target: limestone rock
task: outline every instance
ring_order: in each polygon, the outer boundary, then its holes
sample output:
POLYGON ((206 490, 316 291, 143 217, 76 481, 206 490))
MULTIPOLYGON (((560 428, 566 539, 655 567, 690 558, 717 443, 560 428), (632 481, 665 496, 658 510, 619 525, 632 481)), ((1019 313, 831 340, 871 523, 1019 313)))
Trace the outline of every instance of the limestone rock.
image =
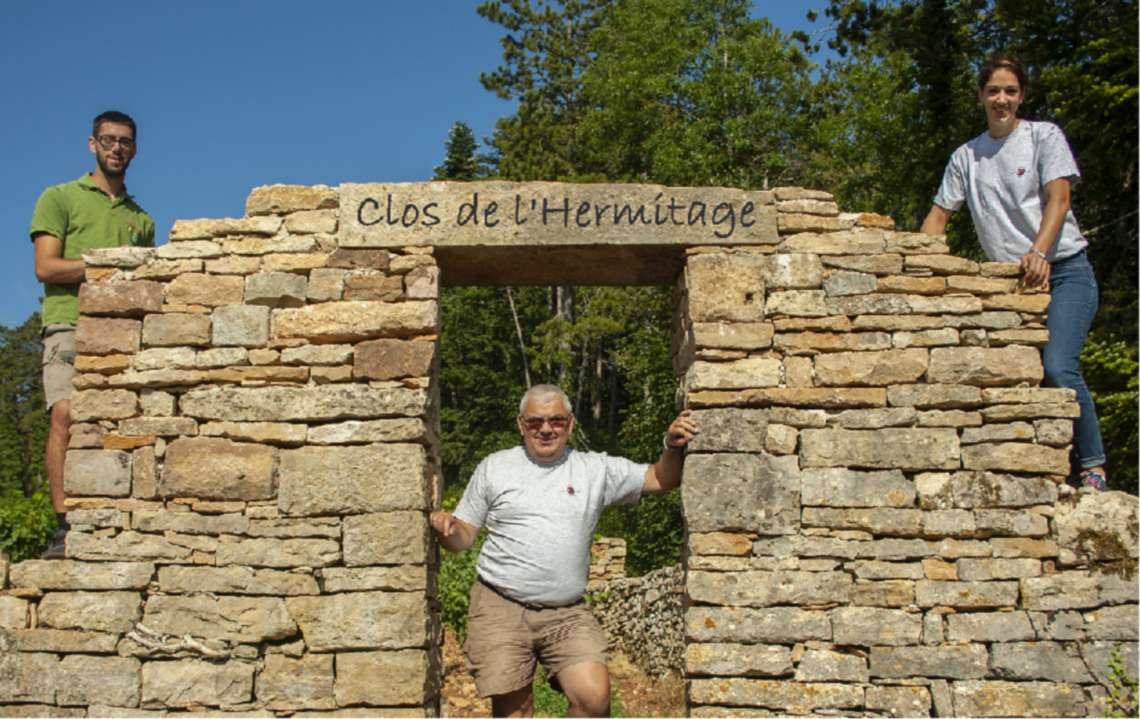
POLYGON ((883 254, 879 255, 855 255, 821 256, 821 261, 824 266, 853 271, 874 274, 880 276, 901 274, 903 266, 903 257, 899 254, 883 254))
POLYGON ((871 676, 884 678, 939 677, 954 679, 977 679, 987 676, 989 654, 985 646, 980 644, 961 645, 888 647, 871 647, 871 676))
POLYGON ((235 276, 196 274, 182 274, 171 281, 166 290, 166 302, 170 304, 199 305, 209 307, 218 307, 230 305, 241 305, 243 298, 244 282, 243 278, 235 276))
POLYGON ((81 317, 77 323, 75 331, 76 351, 82 355, 109 355, 119 353, 130 354, 138 351, 142 332, 142 324, 139 320, 81 317))
POLYGON ((822 527, 831 529, 863 531, 878 535, 899 536, 917 536, 924 533, 923 513, 917 509, 906 509, 875 507, 869 508, 842 508, 804 507, 802 520, 805 527, 822 527))
MULTIPOLYGON (((16 629, 0 633, 0 637, 5 638, 10 650, 17 652, 43 652, 69 654, 77 653, 88 654, 114 654, 119 640, 119 634, 98 632, 63 630, 39 628, 35 629, 16 629)), ((6 596, 5 599, 15 599, 6 596)))
POLYGON ((192 368, 196 366, 196 351, 188 347, 178 347, 174 348, 157 348, 144 350, 136 354, 132 359, 131 365, 135 371, 144 371, 160 369, 177 369, 192 368))
POLYGON ((916 603, 921 607, 943 606, 965 610, 996 609, 1016 606, 1018 602, 1018 586, 1017 582, 1003 581, 974 582, 921 580, 916 583, 916 603))
POLYGON ((899 428, 887 428, 878 430, 808 429, 801 431, 801 460, 804 467, 844 467, 917 471, 929 469, 955 469, 959 463, 959 448, 957 432, 951 429, 899 428))
POLYGON ((198 432, 202 436, 222 437, 233 440, 260 443, 286 445, 299 445, 305 443, 308 431, 305 425, 282 422, 210 422, 200 426, 198 432))
POLYGON ((1033 641, 1037 639, 1037 635, 1026 612, 1022 611, 1012 612, 973 612, 952 614, 947 616, 947 640, 951 642, 1010 642, 1033 641))
POLYGON ((275 597, 222 596, 215 598, 202 594, 191 596, 151 596, 147 601, 143 623, 149 628, 160 633, 178 636, 189 635, 200 638, 245 643, 256 643, 290 637, 297 632, 297 627, 286 610, 283 599, 275 597))
POLYGON ((823 266, 817 254, 775 254, 764 257, 763 266, 763 278, 768 289, 812 289, 820 287, 823 279, 823 266))
POLYGON ((760 454, 727 454, 691 455, 685 463, 682 492, 688 530, 693 533, 736 529, 767 534, 793 534, 798 530, 800 509, 800 476, 796 457, 771 457, 760 454))
POLYGON ((726 408, 714 409, 694 411, 692 417, 700 429, 700 433, 689 442, 686 452, 763 452, 767 436, 768 420, 768 410, 726 408))
POLYGON ((794 236, 782 238, 779 252, 796 253, 807 253, 819 255, 870 255, 883 253, 885 245, 883 232, 876 230, 852 230, 814 234, 802 232, 794 236))
POLYGON ((731 607, 691 606, 686 612, 684 621, 686 637, 692 642, 744 642, 748 644, 788 644, 807 641, 830 641, 832 637, 832 628, 827 612, 803 610, 797 607, 741 608, 731 607))
POLYGON ((131 495, 131 453, 118 450, 73 450, 66 453, 64 472, 64 490, 73 496, 100 496, 123 497, 131 495))
POLYGON ((828 297, 859 295, 874 292, 879 285, 875 275, 848 271, 839 271, 821 282, 828 297))
POLYGON ((283 310, 273 318, 273 336, 279 338, 302 338, 319 343, 351 342, 382 337, 404 337, 420 334, 439 334, 439 311, 437 303, 429 301, 395 303, 377 302, 331 302, 299 308, 283 310))
POLYGON ((426 591, 428 584, 427 567, 422 565, 402 565, 398 566, 351 567, 330 567, 320 570, 321 583, 326 593, 379 591, 416 592, 426 591))
POLYGON ((355 348, 353 374, 355 379, 380 380, 392 380, 407 377, 418 377, 427 376, 430 372, 435 351, 435 342, 389 339, 381 339, 359 343, 355 348))
POLYGON ((268 342, 270 310, 269 306, 239 305, 220 307, 213 313, 212 326, 212 341, 215 346, 264 347, 268 342))
POLYGON ((850 575, 839 572, 792 572, 775 571, 742 573, 692 572, 688 573, 687 590, 692 602, 713 604, 721 606, 740 606, 763 607, 782 604, 817 605, 833 602, 845 603, 849 600, 852 581, 850 575))
POLYGON ((300 627, 310 651, 319 653, 331 652, 422 647, 428 642, 429 611, 424 595, 417 593, 387 592, 356 592, 344 594, 326 595, 312 597, 290 597, 285 599, 289 613, 300 627))
POLYGON ((339 204, 336 190, 323 185, 309 186, 287 185, 278 184, 253 188, 246 202, 246 214, 250 216, 273 214, 282 215, 300 211, 311 210, 336 209, 339 204))
POLYGON ((163 285, 156 282, 142 280, 127 282, 85 282, 80 285, 78 297, 80 315, 88 315, 133 316, 159 312, 163 303, 163 285))
POLYGON ((206 661, 183 659, 185 660, 144 662, 142 666, 142 702, 144 706, 157 705, 173 708, 243 704, 250 701, 253 689, 255 666, 249 663, 231 661, 219 664, 206 661))
POLYGON ((758 387, 774 387, 780 385, 780 360, 755 358, 738 360, 731 362, 695 362, 689 372, 688 379, 690 392, 711 389, 742 389, 758 387))
POLYGON ((319 538, 301 538, 285 539, 263 538, 246 538, 239 542, 219 544, 217 548, 217 566, 235 565, 289 569, 299 567, 321 567, 333 565, 341 560, 340 546, 336 541, 319 538))
POLYGON ((265 667, 257 677, 256 692, 257 698, 268 709, 279 711, 289 711, 305 709, 316 710, 329 710, 337 708, 334 693, 334 656, 309 654, 297 658, 291 658, 276 653, 264 657, 265 667))
POLYGON ((354 349, 352 345, 343 345, 303 345, 299 347, 290 347, 282 350, 280 358, 283 365, 335 365, 352 364, 354 349))
POLYGON ((1037 442, 1048 446, 1059 447, 1067 445, 1073 440, 1073 422, 1066 420, 1059 420, 1041 419, 1034 421, 1033 425, 1037 442))
POLYGON ((972 444, 986 442, 1031 441, 1035 438, 1034 426, 1024 422, 1014 422, 1007 424, 989 424, 978 427, 969 427, 963 430, 961 437, 962 444, 972 444))
POLYGON ((204 499, 244 501, 270 499, 274 496, 273 466, 276 452, 275 448, 254 444, 236 443, 220 438, 197 437, 178 439, 170 443, 166 451, 164 468, 158 486, 160 497, 190 496, 204 499))
POLYGON ((851 709, 862 709, 864 702, 864 693, 862 687, 837 683, 801 683, 771 680, 760 680, 740 678, 712 679, 698 679, 690 682, 689 698, 693 704, 709 704, 767 708, 783 713, 797 715, 809 714, 816 710, 851 709))
POLYGON ((363 275, 349 274, 345 279, 345 285, 343 298, 347 301, 371 301, 398 302, 405 299, 403 276, 363 275))
POLYGON ((815 358, 815 370, 816 384, 820 386, 880 386, 913 383, 927 372, 927 349, 905 349, 876 352, 843 352, 821 355, 815 358))
POLYGON ((795 452, 798 441, 799 431, 793 427, 776 424, 769 424, 763 450, 773 455, 788 455, 795 452))
POLYGON ((162 538, 151 535, 124 531, 111 538, 102 538, 79 532, 69 533, 67 540, 67 558, 85 561, 140 561, 145 562, 160 561, 164 563, 188 563, 193 550, 174 545, 162 538))
POLYGON ((793 672, 790 649, 784 646, 715 643, 707 644, 694 644, 687 645, 685 653, 685 671, 688 676, 756 676, 771 677, 789 675, 793 672))
POLYGON ((1077 686, 1044 682, 966 681, 952 684, 954 709, 957 716, 986 717, 1051 717, 1086 716, 1086 708, 1083 691, 1077 686))
POLYGON ((17 587, 32 587, 48 590, 144 590, 154 575, 155 564, 144 562, 99 562, 93 563, 64 560, 30 560, 13 565, 10 571, 11 585, 17 587))
POLYGON ((137 707, 140 699, 140 662, 135 658, 104 656, 69 655, 62 658, 56 670, 57 691, 56 700, 60 705, 83 706, 94 704, 124 707, 137 707))
MULTIPOLYGON (((36 702, 44 704, 54 704, 56 693, 56 672, 58 668, 58 659, 54 654, 38 653, 21 653, 5 651, 0 653, 0 696, 0 702, 36 702)), ((28 716, 46 716, 37 711, 28 716)), ((5 707, 5 713, 11 708, 5 707)))
POLYGON ((1093 680, 1077 652, 1069 653, 1059 644, 1054 642, 1031 642, 1029 643, 998 643, 993 645, 991 663, 993 676, 1000 679, 1017 680, 1041 680, 1074 683, 1091 683, 1093 680))
POLYGON ((808 469, 801 472, 801 503, 805 506, 847 507, 912 507, 915 500, 915 486, 898 470, 878 472, 860 472, 837 467, 824 469, 808 469))
POLYGON ((427 428, 422 419, 404 418, 364 421, 352 421, 312 426, 308 428, 307 441, 311 444, 319 445, 342 444, 368 444, 380 442, 399 443, 413 442, 426 443, 429 437, 427 428))
POLYGON ((958 573, 958 579, 965 581, 982 581, 1016 579, 1041 576, 1041 561, 1031 558, 964 558, 957 561, 958 573))
POLYGON ((16 629, 21 630, 27 628, 29 617, 27 600, 12 596, 0 596, 0 629, 16 629))
POLYGON ((427 395, 423 390, 402 389, 376 389, 361 385, 334 385, 313 387, 224 388, 195 390, 183 395, 179 405, 183 414, 197 419, 245 422, 322 421, 342 419, 367 419, 398 416, 422 416, 426 413, 427 395))
POLYGON ((805 332, 801 333, 783 333, 776 336, 773 343, 774 347, 781 350, 817 350, 825 352, 844 351, 860 351, 867 352, 887 350, 891 348, 891 336, 884 333, 826 333, 805 332))
POLYGON ((887 427, 908 426, 914 426, 919 416, 912 407, 900 407, 898 408, 878 408, 862 410, 849 410, 832 416, 828 419, 843 429, 879 429, 887 427))
POLYGON ((825 317, 828 313, 828 307, 826 303, 826 293, 822 290, 786 290, 770 292, 765 307, 765 316, 784 315, 798 317, 825 317))
MULTIPOLYGON (((342 300, 346 278, 346 271, 338 269, 315 268, 310 272, 307 290, 307 300, 311 303, 337 301, 342 300)), ((387 252, 384 252, 386 262, 387 252)))
POLYGON ((1075 506, 1058 506, 1059 511, 1052 522, 1057 541, 1064 552, 1061 559, 1068 564, 1085 561, 1110 562, 1130 559, 1135 560, 1137 556, 1138 501, 1136 496, 1120 492, 1110 492, 1097 495, 1082 495, 1075 506))
POLYGON ((755 350, 771 347, 774 331, 771 323, 727 323, 718 322, 714 323, 693 323, 693 344, 698 348, 755 350))
POLYGON ((314 595, 319 593, 317 582, 311 575, 265 569, 257 570, 242 566, 204 567, 188 566, 165 566, 160 568, 158 575, 158 583, 163 592, 170 594, 187 594, 197 592, 220 594, 266 595, 273 596, 314 595))
POLYGON ((141 598, 137 592, 117 591, 93 592, 79 591, 75 592, 51 592, 41 600, 39 607, 39 622, 41 626, 58 629, 76 629, 103 632, 130 632, 141 615, 141 598))
POLYGON ((876 712, 886 716, 895 717, 929 717, 932 703, 931 693, 927 688, 918 686, 871 686, 866 689, 865 708, 868 712, 876 712))
POLYGON ((249 521, 244 515, 236 513, 205 515, 192 512, 144 511, 132 512, 132 528, 138 531, 156 533, 169 531, 184 534, 244 534, 248 529, 249 521))
POLYGON ((1000 348, 962 347, 931 349, 928 376, 929 383, 958 384, 982 386, 1015 385, 1021 382, 1039 383, 1043 377, 1039 351, 1031 347, 1011 346, 1000 348))
POLYGON ((416 705, 430 700, 438 689, 439 677, 439 666, 433 666, 428 652, 410 649, 393 652, 357 652, 337 654, 336 661, 335 695, 337 704, 341 706, 360 704, 377 706, 416 705))
POLYGON ((278 469, 279 491, 279 510, 292 515, 346 514, 403 510, 423 510, 427 508, 426 455, 423 446, 410 444, 333 447, 309 447, 281 451, 278 469))
POLYGON ((969 470, 990 470, 1020 472, 1040 474, 1065 475, 1069 472, 1069 452, 1064 449, 1056 449, 1038 445, 1019 442, 1010 443, 992 443, 968 445, 962 448, 962 467, 969 470))
POLYGON ((944 409, 976 407, 982 403, 980 389, 964 385, 922 384, 894 385, 887 388, 888 403, 892 406, 910 406, 926 409, 944 409))
POLYGON ((1052 504, 1057 501, 1057 487, 1054 482, 1038 477, 1021 477, 983 472, 958 472, 951 474, 924 474, 916 476, 914 481, 920 498, 920 506, 926 509, 972 508, 1013 508, 1052 504))
POLYGON ((795 682, 846 682, 865 683, 869 682, 869 672, 866 659, 853 655, 827 650, 809 650, 795 669, 795 682))
POLYGON ((689 535, 688 548, 691 555, 715 555, 746 556, 751 553, 752 542, 747 538, 739 534, 722 532, 713 532, 709 533, 694 533, 689 535))
POLYGON ((137 393, 122 389, 112 390, 87 390, 77 391, 72 394, 70 405, 70 415, 73 422, 88 422, 94 420, 118 420, 133 417, 139 413, 137 393))
POLYGON ((710 253, 690 257, 687 267, 687 281, 690 318, 695 322, 757 322, 764 319, 766 257, 754 255, 710 253))
POLYGON ((298 307, 306 305, 307 281, 306 276, 289 273, 259 272, 245 277, 244 300, 246 304, 274 307, 298 307))
POLYGON ((151 314, 144 319, 142 327, 142 344, 149 347, 167 347, 188 345, 193 346, 209 346, 210 340, 211 316, 206 314, 184 313, 170 313, 166 314, 151 314))
POLYGON ((382 564, 420 564, 428 562, 430 534, 426 515, 422 512, 405 511, 349 516, 344 519, 344 566, 360 566, 382 564))

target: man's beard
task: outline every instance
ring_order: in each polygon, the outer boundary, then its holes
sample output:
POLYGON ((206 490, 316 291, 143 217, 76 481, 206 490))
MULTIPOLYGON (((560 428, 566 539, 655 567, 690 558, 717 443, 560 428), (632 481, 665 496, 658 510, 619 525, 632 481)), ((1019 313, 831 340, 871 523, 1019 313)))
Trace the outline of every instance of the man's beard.
POLYGON ((96 157, 98 166, 105 177, 123 177, 129 165, 129 159, 124 159, 120 169, 113 169, 108 166, 106 160, 110 155, 104 157, 97 155, 96 157))

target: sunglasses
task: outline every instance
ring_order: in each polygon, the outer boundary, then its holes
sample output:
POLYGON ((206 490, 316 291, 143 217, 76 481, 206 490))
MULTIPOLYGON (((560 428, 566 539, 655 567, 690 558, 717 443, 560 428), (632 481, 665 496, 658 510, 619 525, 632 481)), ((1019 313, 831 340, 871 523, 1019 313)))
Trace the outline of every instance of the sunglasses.
POLYGON ((536 432, 542 430, 543 426, 549 424, 552 431, 559 431, 565 429, 570 421, 570 417, 565 415, 557 415, 546 417, 523 417, 522 420, 524 424, 529 431, 536 432))

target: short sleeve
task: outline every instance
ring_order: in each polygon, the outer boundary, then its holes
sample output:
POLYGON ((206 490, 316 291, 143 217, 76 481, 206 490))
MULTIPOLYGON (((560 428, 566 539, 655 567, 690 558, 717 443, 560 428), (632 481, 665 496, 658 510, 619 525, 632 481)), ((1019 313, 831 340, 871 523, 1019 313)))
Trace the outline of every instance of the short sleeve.
POLYGON ((469 525, 478 528, 485 526, 489 509, 489 503, 487 499, 487 466, 489 458, 485 458, 476 468, 454 513, 455 517, 469 525))
POLYGON ((67 236, 68 220, 67 212, 61 203, 58 188, 50 187, 43 192, 35 205, 29 235, 34 243, 36 234, 45 233, 62 239, 67 236))
POLYGON ((934 199, 934 204, 947 210, 956 211, 962 206, 966 199, 966 190, 965 175, 960 165, 961 150, 959 148, 952 156, 945 170, 942 183, 934 199))
POLYGON ((1035 123, 1038 173, 1042 187, 1056 179, 1069 178, 1072 185, 1076 185, 1080 178, 1080 172, 1066 137, 1061 129, 1051 123, 1035 123))
POLYGON ((644 486, 645 478, 649 465, 637 463, 623 458, 604 455, 606 480, 605 497, 605 505, 610 506, 616 504, 636 504, 640 499, 644 486))

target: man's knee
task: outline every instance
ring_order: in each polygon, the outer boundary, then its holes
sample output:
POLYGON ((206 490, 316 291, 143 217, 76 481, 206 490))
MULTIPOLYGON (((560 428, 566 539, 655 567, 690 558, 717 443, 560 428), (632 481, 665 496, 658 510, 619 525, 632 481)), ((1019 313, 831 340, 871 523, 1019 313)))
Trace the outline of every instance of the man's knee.
POLYGON ((50 410, 50 424, 52 430, 61 430, 66 432, 70 430, 71 423, 70 410, 70 400, 59 400, 53 404, 50 410))
POLYGON ((573 709, 577 709, 576 714, 587 716, 602 717, 609 716, 610 706, 610 686, 608 670, 604 664, 589 662, 568 667, 558 674, 558 680, 573 709))

